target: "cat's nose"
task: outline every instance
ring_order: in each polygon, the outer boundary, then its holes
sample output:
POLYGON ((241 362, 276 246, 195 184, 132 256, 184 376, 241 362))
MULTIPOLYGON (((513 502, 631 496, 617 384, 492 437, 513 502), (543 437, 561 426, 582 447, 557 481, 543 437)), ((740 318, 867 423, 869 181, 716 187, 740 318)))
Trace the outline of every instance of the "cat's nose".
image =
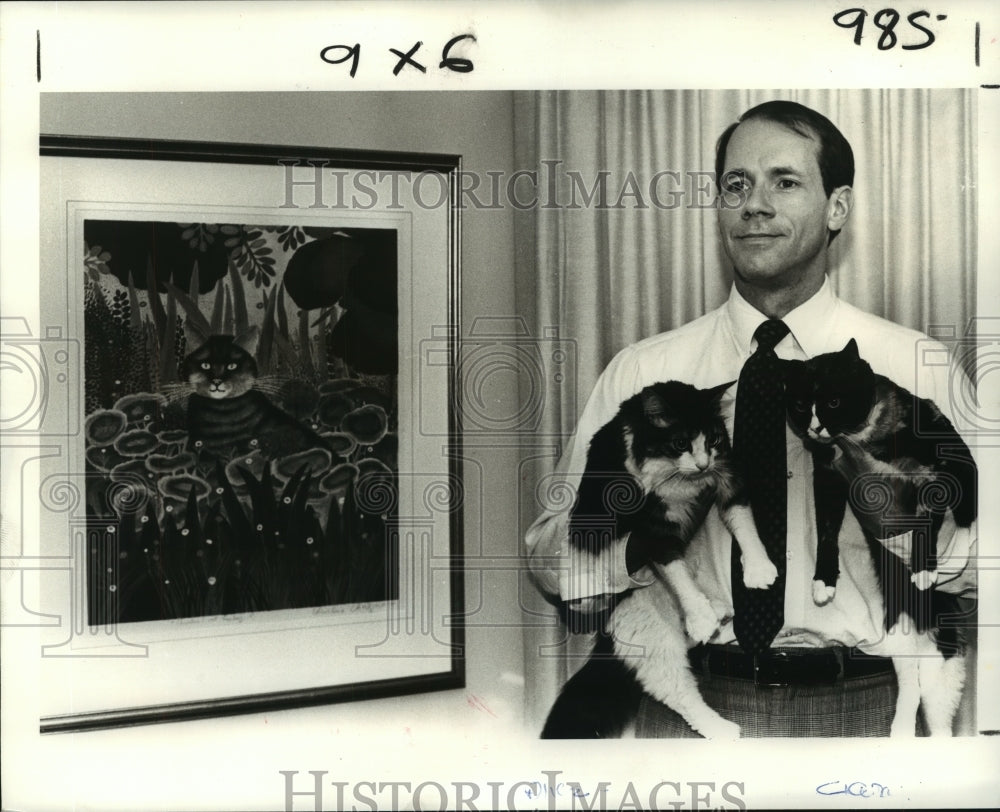
POLYGON ((707 454, 700 454, 695 457, 695 464, 698 469, 704 471, 709 467, 710 462, 709 458, 707 454))

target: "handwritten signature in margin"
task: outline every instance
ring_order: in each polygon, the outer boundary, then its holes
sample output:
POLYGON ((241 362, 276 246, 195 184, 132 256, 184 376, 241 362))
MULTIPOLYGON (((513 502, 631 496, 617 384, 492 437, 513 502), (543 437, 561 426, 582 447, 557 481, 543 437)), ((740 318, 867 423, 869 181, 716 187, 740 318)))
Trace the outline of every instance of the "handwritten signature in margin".
POLYGON ((857 781, 847 783, 840 781, 830 781, 816 787, 816 794, 831 796, 836 795, 843 795, 866 798, 882 798, 890 795, 890 788, 877 782, 868 783, 857 781))

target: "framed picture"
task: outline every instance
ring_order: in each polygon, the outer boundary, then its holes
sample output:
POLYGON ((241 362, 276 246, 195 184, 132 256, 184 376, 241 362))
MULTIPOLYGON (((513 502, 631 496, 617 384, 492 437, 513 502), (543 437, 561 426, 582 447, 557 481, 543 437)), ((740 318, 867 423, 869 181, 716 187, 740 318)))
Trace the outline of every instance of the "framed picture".
POLYGON ((461 470, 454 375, 459 314, 458 157, 273 146, 41 136, 41 280, 47 356, 60 372, 47 378, 61 390, 48 393, 43 436, 59 439, 38 457, 42 568, 38 598, 48 625, 42 659, 43 733, 264 710, 458 687, 464 682, 461 567, 461 470))

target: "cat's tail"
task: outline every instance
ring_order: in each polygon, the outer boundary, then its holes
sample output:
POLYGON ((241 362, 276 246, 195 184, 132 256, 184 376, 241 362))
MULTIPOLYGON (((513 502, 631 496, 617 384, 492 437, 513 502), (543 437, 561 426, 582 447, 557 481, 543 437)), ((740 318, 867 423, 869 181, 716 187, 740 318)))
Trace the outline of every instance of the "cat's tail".
POLYGON ((613 639, 600 631, 590 659, 566 684, 557 698, 549 714, 541 734, 542 739, 584 739, 620 737, 637 712, 642 692, 633 672, 614 652, 613 639))

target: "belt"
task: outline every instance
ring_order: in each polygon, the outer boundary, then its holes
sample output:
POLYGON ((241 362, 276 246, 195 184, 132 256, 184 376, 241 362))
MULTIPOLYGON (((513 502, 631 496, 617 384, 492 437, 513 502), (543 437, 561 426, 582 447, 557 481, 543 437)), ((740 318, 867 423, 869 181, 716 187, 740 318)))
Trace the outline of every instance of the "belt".
POLYGON ((857 649, 842 646, 824 647, 777 647, 758 655, 749 654, 734 646, 711 644, 701 644, 689 650, 689 658, 694 672, 706 675, 751 681, 760 686, 779 687, 798 685, 832 684, 838 681, 883 675, 893 672, 891 659, 866 654, 857 649))

